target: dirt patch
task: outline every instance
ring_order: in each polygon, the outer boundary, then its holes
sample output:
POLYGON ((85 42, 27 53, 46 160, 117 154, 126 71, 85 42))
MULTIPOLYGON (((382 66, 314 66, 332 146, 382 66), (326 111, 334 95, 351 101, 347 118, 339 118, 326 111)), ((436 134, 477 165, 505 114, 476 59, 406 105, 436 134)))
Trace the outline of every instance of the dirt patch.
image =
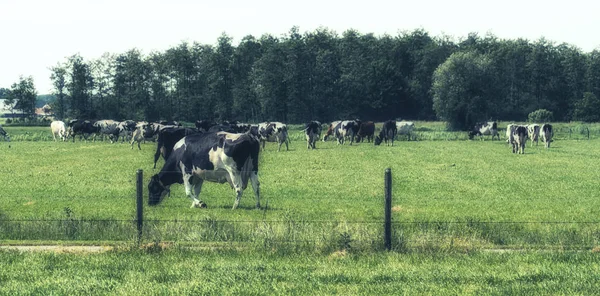
POLYGON ((392 206, 392 212, 399 212, 403 210, 402 207, 398 206, 394 206, 393 208, 392 206))

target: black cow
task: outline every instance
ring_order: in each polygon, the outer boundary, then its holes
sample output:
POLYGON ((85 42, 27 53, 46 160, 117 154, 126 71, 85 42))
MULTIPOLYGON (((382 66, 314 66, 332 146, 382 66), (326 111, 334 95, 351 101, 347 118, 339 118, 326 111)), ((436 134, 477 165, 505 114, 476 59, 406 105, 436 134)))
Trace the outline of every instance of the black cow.
POLYGON ((356 141, 357 143, 361 142, 362 139, 366 138, 368 142, 371 142, 373 139, 375 131, 375 126, 374 122, 370 121, 368 121, 360 124, 360 126, 356 135, 356 141))
POLYGON ((550 148, 550 144, 553 140, 552 141, 553 135, 553 128, 551 124, 543 124, 540 131, 540 136, 545 145, 545 148, 550 148))
POLYGON ((305 126, 304 131, 306 136, 307 144, 307 149, 316 149, 316 142, 320 137, 320 136, 322 129, 321 123, 318 121, 311 121, 305 124, 305 126))
POLYGON ((157 205, 169 191, 170 186, 175 183, 184 184, 186 195, 193 200, 192 207, 207 207, 198 197, 204 181, 223 183, 228 182, 237 194, 233 209, 237 208, 244 190, 250 180, 256 196, 256 207, 260 209, 260 200, 258 174, 258 159, 260 147, 258 139, 249 133, 243 134, 233 134, 224 132, 208 133, 191 134, 177 142, 172 153, 159 173, 153 176, 148 186, 149 194, 149 205, 157 205))
POLYGON ((68 137, 72 137, 72 141, 75 142, 75 135, 80 135, 86 140, 88 139, 89 135, 94 134, 94 135, 100 132, 101 128, 96 125, 92 121, 86 120, 81 121, 77 119, 69 120, 68 126, 69 126, 67 133, 68 137))
POLYGON ((4 140, 10 142, 10 138, 7 133, 2 127, 0 124, 0 136, 3 136, 4 140))
POLYGON ((201 132, 206 132, 213 126, 217 125, 217 123, 211 120, 197 120, 195 123, 196 128, 201 132))
POLYGON ((386 145, 390 145, 388 143, 389 140, 391 142, 391 146, 393 146, 393 142, 397 131, 396 121, 392 120, 387 120, 389 121, 384 122, 383 126, 378 136, 375 137, 374 144, 376 145, 380 145, 382 141, 385 141, 386 145))
POLYGON ((156 151, 154 157, 154 169, 156 168, 156 164, 161 154, 166 161, 170 155, 176 143, 184 137, 198 132, 197 130, 189 128, 184 128, 176 127, 178 128, 171 127, 169 128, 165 128, 159 131, 157 139, 157 146, 156 151))

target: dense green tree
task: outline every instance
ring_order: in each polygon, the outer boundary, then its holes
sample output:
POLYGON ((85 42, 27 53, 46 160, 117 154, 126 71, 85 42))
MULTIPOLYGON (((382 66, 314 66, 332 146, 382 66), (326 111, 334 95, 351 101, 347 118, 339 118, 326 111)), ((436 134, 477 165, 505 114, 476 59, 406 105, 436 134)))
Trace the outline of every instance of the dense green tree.
POLYGON ((67 88, 70 110, 70 116, 74 118, 96 118, 96 115, 99 110, 95 109, 91 101, 93 89, 93 79, 91 72, 90 66, 78 53, 68 58, 66 67, 69 75, 66 85, 66 90, 67 88))
POLYGON ((594 93, 590 92, 585 92, 580 100, 578 100, 575 102, 573 118, 575 120, 587 122, 596 122, 600 121, 600 100, 594 93))
POLYGON ((35 87, 33 79, 31 76, 26 77, 20 76, 18 82, 12 84, 10 89, 5 97, 5 104, 9 106, 13 106, 11 111, 14 113, 14 110, 20 110, 29 117, 32 118, 35 116, 35 108, 37 96, 37 91, 35 87))
POLYGON ((68 108, 67 100, 67 70, 65 65, 59 63, 55 66, 51 68, 52 73, 50 77, 54 88, 53 94, 56 96, 56 100, 54 102, 51 106, 53 108, 56 119, 63 119, 66 117, 68 108))

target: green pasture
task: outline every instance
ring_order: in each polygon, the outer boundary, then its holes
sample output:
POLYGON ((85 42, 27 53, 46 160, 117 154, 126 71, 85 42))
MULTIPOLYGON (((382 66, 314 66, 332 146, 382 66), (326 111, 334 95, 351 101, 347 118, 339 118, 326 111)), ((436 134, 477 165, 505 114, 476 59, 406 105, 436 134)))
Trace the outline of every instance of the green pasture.
MULTIPOLYGON (((597 126, 590 125, 591 138, 558 133, 550 149, 528 145, 524 155, 515 155, 504 141, 461 140, 467 133, 446 132, 440 123, 417 123, 418 141, 397 141, 394 146, 374 146, 370 143, 339 146, 333 142, 317 142, 317 150, 307 150, 299 126, 292 126, 290 150, 277 153, 275 143, 269 143, 259 159, 262 210, 254 209, 255 200, 251 188, 245 191, 239 209, 231 210, 235 195, 226 184, 205 183, 200 196, 208 205, 208 209, 192 209, 181 185, 173 185, 170 196, 157 207, 145 207, 144 239, 152 241, 172 241, 190 243, 246 243, 267 248, 282 248, 290 245, 327 252, 337 249, 378 250, 382 248, 383 178, 385 168, 391 168, 393 177, 393 247, 397 250, 425 249, 528 248, 576 248, 591 249, 600 243, 600 200, 598 196, 600 174, 597 126), (423 140, 429 132, 449 136, 455 135, 459 140, 423 140)), ((160 171, 151 169, 155 143, 142 143, 142 150, 130 149, 129 144, 101 142, 52 142, 49 132, 38 128, 5 127, 14 140, 9 144, 0 141, 0 174, 3 178, 0 193, 0 241, 66 240, 87 242, 102 241, 132 241, 135 237, 135 174, 137 169, 144 170, 144 191, 151 175, 160 171)))
POLYGON ((431 254, 427 253, 403 254, 396 253, 350 254, 338 252, 327 255, 291 254, 285 256, 269 253, 170 250, 162 251, 142 251, 110 252, 102 254, 71 254, 0 252, 0 294, 5 295, 291 295, 524 295, 596 295, 600 289, 600 262, 597 253, 583 252, 568 253, 524 252, 511 253, 431 254))

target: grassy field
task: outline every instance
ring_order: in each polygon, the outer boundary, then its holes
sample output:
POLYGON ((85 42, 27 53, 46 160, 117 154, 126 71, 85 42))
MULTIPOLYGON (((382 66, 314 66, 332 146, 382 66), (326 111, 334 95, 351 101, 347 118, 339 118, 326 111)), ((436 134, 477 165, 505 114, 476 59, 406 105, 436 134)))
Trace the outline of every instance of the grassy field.
MULTIPOLYGON (((380 249, 383 211, 383 174, 386 167, 393 168, 393 194, 394 248, 401 250, 420 248, 508 248, 537 247, 590 249, 599 244, 600 201, 597 190, 600 180, 600 167, 593 165, 600 158, 599 140, 568 140, 566 134, 559 134, 551 149, 527 146, 525 155, 513 155, 504 141, 398 141, 394 147, 378 146, 366 143, 350 146, 319 142, 316 151, 307 150, 300 131, 294 127, 290 150, 277 153, 275 144, 270 143, 260 157, 260 175, 263 210, 254 210, 254 197, 251 190, 246 191, 238 211, 230 210, 235 196, 227 185, 209 183, 204 186, 201 197, 208 205, 208 210, 190 209, 182 186, 174 186, 170 197, 157 207, 145 207, 145 238, 156 241, 201 242, 251 242, 272 247, 287 243, 304 244, 326 251, 337 248, 380 249)), ((141 151, 122 144, 47 141, 49 132, 36 128, 5 127, 14 138, 11 148, 0 142, 0 173, 3 177, 0 195, 0 240, 37 240, 116 241, 131 240, 135 235, 135 171, 143 168, 145 184, 157 170, 152 170, 153 143, 144 144, 141 151)), ((424 134, 442 127, 441 123, 421 123, 416 126, 424 134)), ((466 134, 438 131, 449 135, 466 134)))
POLYGON ((0 252, 0 294, 7 295, 234 295, 497 295, 596 295, 600 289, 600 260, 597 254, 588 252, 570 253, 520 252, 512 253, 430 254, 400 254, 396 253, 352 254, 338 252, 327 255, 293 254, 285 255, 262 253, 168 250, 155 252, 147 251, 112 252, 101 254, 69 254, 0 252))

